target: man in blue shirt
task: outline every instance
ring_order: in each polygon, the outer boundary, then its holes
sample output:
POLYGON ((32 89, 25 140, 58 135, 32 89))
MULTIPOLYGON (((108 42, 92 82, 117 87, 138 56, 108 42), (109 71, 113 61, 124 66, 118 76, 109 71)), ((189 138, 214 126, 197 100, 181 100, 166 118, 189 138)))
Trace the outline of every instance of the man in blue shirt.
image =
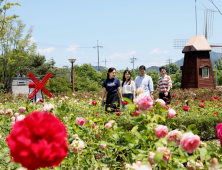
POLYGON ((151 77, 147 75, 146 74, 146 67, 143 65, 139 67, 140 76, 138 76, 135 80, 136 89, 140 88, 140 87, 144 90, 144 94, 145 93, 152 97, 153 100, 154 98, 153 94, 154 95, 153 81, 151 77))

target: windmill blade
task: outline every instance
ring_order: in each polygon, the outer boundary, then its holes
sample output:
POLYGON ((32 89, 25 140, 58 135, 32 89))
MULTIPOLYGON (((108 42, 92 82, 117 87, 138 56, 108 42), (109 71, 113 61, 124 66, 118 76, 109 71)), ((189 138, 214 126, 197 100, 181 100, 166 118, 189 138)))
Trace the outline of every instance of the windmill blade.
POLYGON ((174 49, 183 49, 189 41, 189 39, 174 39, 174 49))

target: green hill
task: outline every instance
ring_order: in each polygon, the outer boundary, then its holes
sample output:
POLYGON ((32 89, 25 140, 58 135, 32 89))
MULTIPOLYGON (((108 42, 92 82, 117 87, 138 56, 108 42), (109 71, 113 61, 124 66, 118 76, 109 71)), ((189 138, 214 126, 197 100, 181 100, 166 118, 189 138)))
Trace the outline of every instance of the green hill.
MULTIPOLYGON (((214 66, 215 61, 220 60, 218 59, 222 59, 222 54, 220 53, 210 52, 211 61, 213 68, 214 66)), ((183 62, 184 58, 181 58, 181 59, 175 62, 173 62, 179 66, 183 66, 183 62)), ((159 69, 158 71, 159 67, 157 66, 153 66, 146 69, 149 71, 154 70, 156 70, 158 73, 159 69)))

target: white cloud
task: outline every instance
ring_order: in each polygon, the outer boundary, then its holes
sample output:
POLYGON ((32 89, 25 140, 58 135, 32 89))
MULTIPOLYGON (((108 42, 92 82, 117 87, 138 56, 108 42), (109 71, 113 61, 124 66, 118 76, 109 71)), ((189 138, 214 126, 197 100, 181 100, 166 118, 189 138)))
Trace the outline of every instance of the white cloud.
POLYGON ((131 52, 123 54, 121 53, 116 53, 112 55, 108 56, 111 58, 116 59, 122 59, 126 60, 130 58, 128 57, 132 57, 135 53, 136 55, 136 51, 131 51, 131 52))
POLYGON ((36 43, 36 39, 35 41, 34 37, 32 37, 29 39, 29 43, 31 43, 29 44, 36 43))
POLYGON ((147 64, 146 63, 146 67, 157 66, 161 66, 166 65, 165 61, 154 61, 152 62, 151 62, 147 64))
POLYGON ((151 54, 155 53, 156 54, 160 54, 161 52, 162 51, 158 48, 155 48, 154 50, 149 53, 151 54))
POLYGON ((80 45, 70 45, 66 50, 66 52, 71 52, 76 53, 76 48, 80 47, 78 46, 80 45))
POLYGON ((163 51, 163 53, 169 53, 169 51, 163 51))
POLYGON ((43 49, 39 49, 38 48, 37 53, 43 54, 46 53, 50 53, 56 49, 53 47, 48 47, 50 48, 43 49))

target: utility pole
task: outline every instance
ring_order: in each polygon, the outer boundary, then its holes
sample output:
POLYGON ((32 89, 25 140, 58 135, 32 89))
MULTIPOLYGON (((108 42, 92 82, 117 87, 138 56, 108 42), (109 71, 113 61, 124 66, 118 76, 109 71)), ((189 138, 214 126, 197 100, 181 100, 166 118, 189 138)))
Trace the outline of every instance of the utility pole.
POLYGON ((137 61, 137 58, 134 58, 134 55, 133 56, 133 58, 130 58, 130 62, 133 63, 133 71, 134 69, 134 63, 136 59, 137 61))
POLYGON ((172 60, 171 58, 170 60, 170 55, 168 60, 166 60, 168 64, 169 61, 169 76, 170 74, 170 64, 172 60))
POLYGON ((197 34, 197 15, 196 2, 198 0, 195 0, 195 12, 196 24, 196 36, 197 34))
POLYGON ((106 62, 107 62, 105 57, 105 61, 101 61, 104 62, 105 62, 105 69, 106 67, 106 62))
POLYGON ((97 46, 93 47, 96 48, 97 48, 98 58, 98 72, 100 72, 99 63, 99 48, 103 48, 103 46, 99 46, 98 43, 98 39, 97 42, 97 46))

